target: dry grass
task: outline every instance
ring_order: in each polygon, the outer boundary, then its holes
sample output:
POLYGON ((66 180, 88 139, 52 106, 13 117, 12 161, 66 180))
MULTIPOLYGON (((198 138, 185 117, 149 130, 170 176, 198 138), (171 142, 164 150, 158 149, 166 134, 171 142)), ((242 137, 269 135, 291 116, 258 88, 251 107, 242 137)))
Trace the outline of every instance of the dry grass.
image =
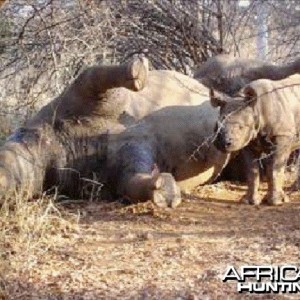
POLYGON ((55 198, 46 196, 34 200, 30 200, 20 194, 5 200, 4 201, 0 210, 0 281, 0 299, 13 298, 14 291, 18 291, 18 285, 21 284, 20 279, 26 278, 29 273, 38 267, 38 261, 44 257, 50 249, 61 243, 63 236, 73 231, 78 231, 78 216, 71 214, 58 206, 55 202, 55 198))
MULTIPOLYGON (((221 279, 228 265, 261 264, 299 264, 300 230, 299 218, 300 204, 299 192, 291 194, 292 203, 279 207, 262 206, 258 208, 237 203, 245 191, 245 185, 224 182, 199 188, 193 195, 185 197, 184 202, 177 210, 157 209, 149 203, 126 206, 119 203, 91 202, 76 202, 57 205, 52 198, 44 197, 35 201, 27 201, 17 198, 12 202, 6 202, 1 211, 1 287, 0 299, 54 299, 224 299, 224 294, 229 299, 244 299, 248 296, 236 294, 234 284, 222 283, 221 279)), ((276 299, 287 299, 290 295, 279 295, 276 299)), ((262 296, 264 300, 271 296, 262 296)))

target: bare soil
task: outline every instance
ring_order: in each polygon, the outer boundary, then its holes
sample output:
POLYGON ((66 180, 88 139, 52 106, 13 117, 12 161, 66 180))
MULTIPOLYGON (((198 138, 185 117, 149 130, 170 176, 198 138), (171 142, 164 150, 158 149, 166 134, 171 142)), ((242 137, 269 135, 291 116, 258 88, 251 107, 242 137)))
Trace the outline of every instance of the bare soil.
MULTIPOLYGON (((291 202, 280 207, 271 207, 264 205, 256 207, 238 203, 247 188, 243 185, 227 182, 220 183, 199 188, 191 195, 185 195, 183 204, 175 210, 169 209, 162 210, 154 207, 149 203, 126 206, 119 203, 73 203, 64 205, 62 209, 80 217, 77 229, 63 230, 53 230, 48 238, 52 243, 42 242, 38 245, 39 251, 19 253, 9 253, 10 268, 3 282, 3 298, 14 299, 246 299, 251 298, 274 299, 299 299, 298 295, 241 295, 237 293, 235 282, 223 283, 222 278, 228 265, 238 266, 259 264, 272 265, 292 264, 299 265, 300 229, 299 215, 300 211, 300 192, 290 193, 291 202)), ((264 187, 261 194, 266 193, 264 187)))

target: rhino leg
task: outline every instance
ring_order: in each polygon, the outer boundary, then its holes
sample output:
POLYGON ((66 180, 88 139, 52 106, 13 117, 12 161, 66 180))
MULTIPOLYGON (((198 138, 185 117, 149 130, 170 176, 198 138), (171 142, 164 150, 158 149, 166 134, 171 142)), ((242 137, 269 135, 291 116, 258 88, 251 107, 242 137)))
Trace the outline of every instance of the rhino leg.
POLYGON ((261 203, 261 200, 258 193, 259 186, 260 182, 259 165, 258 161, 257 160, 251 151, 247 149, 244 149, 242 153, 248 172, 247 173, 247 179, 248 189, 246 195, 242 198, 242 202, 247 204, 258 205, 261 203))
POLYGON ((290 188, 291 189, 289 190, 294 192, 299 190, 300 188, 300 155, 299 157, 300 153, 299 150, 297 150, 293 153, 292 153, 289 159, 291 159, 292 156, 292 165, 295 165, 295 167, 292 167, 292 172, 295 172, 296 177, 293 183, 290 188))
POLYGON ((283 188, 285 177, 285 169, 287 161, 291 152, 290 150, 291 140, 285 137, 277 137, 276 141, 277 147, 272 156, 270 161, 267 166, 267 170, 268 192, 266 197, 268 205, 280 205, 284 202, 289 202, 288 196, 284 193, 283 188))
POLYGON ((266 197, 266 202, 270 205, 280 205, 284 203, 285 202, 289 202, 289 198, 288 197, 284 192, 282 188, 282 187, 284 183, 284 168, 279 168, 274 172, 272 163, 271 165, 267 166, 267 171, 268 191, 266 197))
POLYGON ((91 67, 82 72, 71 85, 64 95, 66 99, 81 99, 98 100, 99 96, 103 95, 110 89, 122 87, 135 91, 139 91, 145 87, 148 77, 148 61, 145 57, 139 56, 134 58, 129 62, 120 65, 106 66, 100 65, 91 67))
MULTIPOLYGON (((300 187, 300 173, 298 169, 297 173, 297 177, 292 185, 291 184, 290 191, 294 192, 299 191, 300 187)), ((299 166, 298 167, 299 169, 299 166)))
POLYGON ((148 61, 146 58, 138 56, 131 61, 126 65, 125 64, 127 71, 126 69, 125 75, 126 73, 126 80, 124 83, 124 87, 136 91, 143 89, 146 83, 146 81, 148 77, 148 69, 149 71, 148 61))
POLYGON ((180 190, 173 176, 169 173, 160 173, 155 163, 153 150, 150 144, 145 142, 136 143, 127 143, 123 146, 121 148, 118 153, 118 187, 119 185, 118 193, 134 201, 143 201, 152 200, 158 207, 177 207, 181 202, 181 197, 180 190))

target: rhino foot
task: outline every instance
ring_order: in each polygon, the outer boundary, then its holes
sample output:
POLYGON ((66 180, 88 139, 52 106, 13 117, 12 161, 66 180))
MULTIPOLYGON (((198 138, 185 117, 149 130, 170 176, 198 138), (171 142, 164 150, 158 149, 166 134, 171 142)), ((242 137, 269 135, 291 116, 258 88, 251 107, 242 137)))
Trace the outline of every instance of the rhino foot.
POLYGON ((275 206, 282 205, 284 203, 288 203, 290 201, 288 196, 282 191, 280 192, 278 192, 274 193, 270 196, 267 195, 267 204, 270 205, 275 206))
POLYGON ((299 191, 300 187, 300 179, 297 179, 291 186, 289 190, 292 192, 294 192, 299 191))
POLYGON ((153 202, 159 207, 169 207, 174 208, 178 206, 181 202, 181 195, 180 188, 178 187, 174 178, 171 174, 167 173, 161 173, 156 180, 155 185, 153 192, 153 202))
POLYGON ((247 195, 246 195, 241 199, 241 203, 253 205, 260 205, 261 203, 262 202, 260 197, 258 196, 253 196, 251 197, 247 195))
POLYGON ((127 75, 129 80, 128 85, 129 88, 135 91, 139 91, 145 87, 148 76, 148 69, 149 71, 148 61, 145 57, 141 56, 138 56, 132 61, 128 64, 128 75, 127 75))

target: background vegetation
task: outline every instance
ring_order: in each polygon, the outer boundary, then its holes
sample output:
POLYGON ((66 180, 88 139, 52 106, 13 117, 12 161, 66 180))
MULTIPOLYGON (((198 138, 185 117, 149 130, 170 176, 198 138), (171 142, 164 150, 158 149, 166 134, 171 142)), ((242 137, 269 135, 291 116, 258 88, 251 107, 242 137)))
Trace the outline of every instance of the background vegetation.
POLYGON ((136 53, 144 52, 150 59, 154 69, 173 69, 191 75, 196 66, 217 53, 227 52, 237 56, 250 57, 257 57, 257 34, 262 32, 258 16, 263 10, 267 31, 268 46, 266 58, 275 62, 290 60, 299 53, 299 39, 300 5, 297 0, 270 0, 266 1, 256 0, 249 1, 223 0, 126 0, 113 0, 109 1, 93 0, 10 0, 2 6, 0 20, 0 98, 1 104, 0 115, 9 115, 8 124, 14 127, 17 121, 29 117, 37 108, 62 91, 67 84, 76 77, 82 68, 95 63, 110 64, 126 60, 136 53))

